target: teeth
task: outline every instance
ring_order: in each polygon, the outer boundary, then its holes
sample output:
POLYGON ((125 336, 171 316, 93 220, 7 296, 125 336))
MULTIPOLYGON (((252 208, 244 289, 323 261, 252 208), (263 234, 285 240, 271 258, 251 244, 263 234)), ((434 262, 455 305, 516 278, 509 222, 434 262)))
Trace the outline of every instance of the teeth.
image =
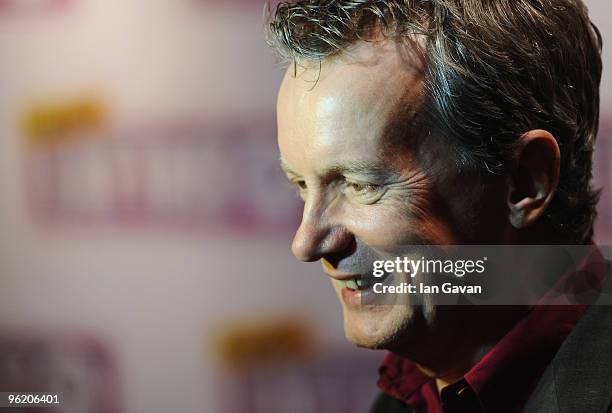
POLYGON ((353 290, 357 290, 358 289, 358 285, 355 279, 348 279, 350 280, 346 280, 345 283, 346 287, 353 290))
POLYGON ((349 279, 345 280, 338 280, 338 283, 344 288, 352 289, 353 290, 357 290, 362 289, 367 286, 367 284, 366 280, 362 279, 349 279))

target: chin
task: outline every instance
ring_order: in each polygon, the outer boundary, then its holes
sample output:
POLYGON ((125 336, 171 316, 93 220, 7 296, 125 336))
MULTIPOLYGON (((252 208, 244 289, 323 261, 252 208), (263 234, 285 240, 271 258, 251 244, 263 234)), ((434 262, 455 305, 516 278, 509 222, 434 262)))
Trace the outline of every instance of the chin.
POLYGON ((409 306, 371 306, 356 308, 348 308, 343 305, 344 323, 344 327, 345 335, 348 341, 357 346, 370 349, 388 349, 393 347, 410 333, 414 312, 409 306))

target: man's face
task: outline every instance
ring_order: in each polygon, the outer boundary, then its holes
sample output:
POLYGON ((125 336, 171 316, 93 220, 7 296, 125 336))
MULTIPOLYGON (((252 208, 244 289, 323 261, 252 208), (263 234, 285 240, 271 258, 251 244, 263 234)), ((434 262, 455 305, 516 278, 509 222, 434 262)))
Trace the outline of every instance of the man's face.
POLYGON ((401 245, 418 244, 436 244, 443 245, 472 242, 477 231, 476 219, 482 206, 482 193, 475 177, 459 174, 454 166, 452 153, 446 141, 423 130, 419 123, 423 92, 421 62, 413 56, 408 56, 391 40, 379 42, 359 43, 345 56, 330 62, 288 69, 278 96, 278 135, 282 165, 290 181, 297 187, 304 202, 303 218, 292 244, 293 254, 302 261, 321 260, 325 273, 330 276, 343 308, 345 332, 348 339, 358 345, 372 348, 391 347, 397 342, 433 328, 440 318, 438 309, 429 309, 429 314, 423 315, 423 309, 406 305, 388 306, 360 306, 361 291, 351 282, 371 272, 372 256, 384 256, 401 245))

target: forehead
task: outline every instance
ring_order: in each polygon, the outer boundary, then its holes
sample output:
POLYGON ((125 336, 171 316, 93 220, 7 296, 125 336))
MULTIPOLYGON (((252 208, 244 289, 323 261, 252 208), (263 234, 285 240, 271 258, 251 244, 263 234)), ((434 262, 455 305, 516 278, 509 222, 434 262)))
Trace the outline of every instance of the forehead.
POLYGON ((417 113, 420 108, 422 92, 422 66, 418 59, 405 53, 405 49, 392 40, 375 42, 360 42, 339 57, 324 61, 321 65, 314 63, 289 67, 279 92, 277 108, 279 132, 279 145, 284 162, 293 168, 324 168, 330 163, 365 161, 371 162, 380 156, 389 137, 391 126, 400 119, 409 119, 417 113))

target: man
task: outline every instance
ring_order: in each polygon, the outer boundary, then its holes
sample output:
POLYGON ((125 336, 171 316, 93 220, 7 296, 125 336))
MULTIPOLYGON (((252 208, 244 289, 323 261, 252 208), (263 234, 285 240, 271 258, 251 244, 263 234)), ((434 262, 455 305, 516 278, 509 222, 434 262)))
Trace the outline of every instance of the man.
POLYGON ((373 411, 464 412, 612 412, 612 313, 609 307, 597 305, 537 306, 362 306, 362 297, 372 292, 364 281, 371 258, 402 245, 510 245, 556 244, 581 245, 590 244, 598 194, 590 187, 592 150, 598 127, 601 40, 580 0, 454 0, 326 1, 304 0, 278 5, 269 23, 269 41, 290 63, 278 96, 278 135, 282 168, 304 201, 303 218, 292 245, 293 254, 302 261, 321 261, 341 301, 347 339, 361 347, 391 350, 381 369, 379 385, 383 391, 373 411))

